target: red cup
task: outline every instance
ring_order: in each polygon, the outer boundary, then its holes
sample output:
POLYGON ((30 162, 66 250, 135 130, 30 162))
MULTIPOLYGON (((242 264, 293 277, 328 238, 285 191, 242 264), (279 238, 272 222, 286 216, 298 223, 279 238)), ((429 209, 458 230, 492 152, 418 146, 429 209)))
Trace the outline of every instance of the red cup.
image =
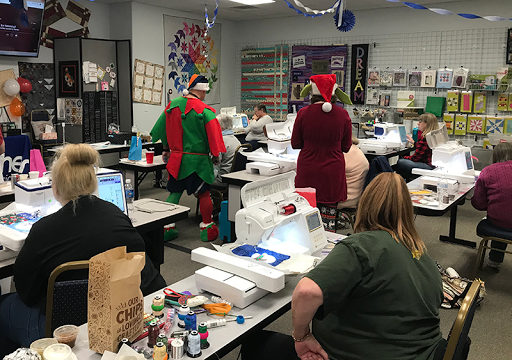
POLYGON ((146 160, 147 164, 153 164, 154 156, 154 151, 147 151, 146 154, 146 160))

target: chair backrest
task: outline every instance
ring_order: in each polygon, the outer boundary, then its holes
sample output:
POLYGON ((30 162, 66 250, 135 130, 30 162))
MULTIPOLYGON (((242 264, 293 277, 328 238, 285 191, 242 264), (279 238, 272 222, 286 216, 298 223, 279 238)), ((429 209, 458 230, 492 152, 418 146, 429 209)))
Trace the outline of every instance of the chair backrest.
POLYGON ((51 274, 48 282, 46 311, 45 332, 45 337, 53 337, 53 331, 60 326, 70 324, 79 326, 87 322, 87 303, 88 283, 88 279, 82 280, 56 281, 57 277, 64 272, 78 270, 89 269, 89 261, 75 261, 62 264, 55 268, 51 274))
POLYGON ((40 140, 41 135, 45 132, 46 125, 54 126, 53 122, 48 111, 45 109, 39 109, 31 111, 31 125, 33 133, 34 139, 36 142, 40 140))
POLYGON ((466 295, 459 311, 456 319, 449 334, 447 347, 444 355, 443 360, 459 360, 464 358, 462 356, 469 338, 468 337, 469 332, 477 305, 478 295, 482 285, 482 280, 474 280, 466 295))
POLYGON ((232 164, 231 172, 235 172, 245 170, 247 162, 247 157, 241 154, 238 153, 243 149, 247 151, 252 151, 252 145, 247 143, 244 143, 237 147, 236 151, 235 152, 232 164))

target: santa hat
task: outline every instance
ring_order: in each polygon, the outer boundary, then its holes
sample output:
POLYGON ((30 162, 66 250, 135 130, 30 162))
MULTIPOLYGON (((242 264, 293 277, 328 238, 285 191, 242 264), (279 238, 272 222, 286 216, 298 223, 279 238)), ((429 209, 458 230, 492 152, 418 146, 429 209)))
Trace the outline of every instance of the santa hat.
POLYGON ((328 74, 326 75, 315 75, 310 77, 310 84, 306 85, 299 96, 303 97, 308 96, 310 92, 314 95, 321 95, 326 102, 322 105, 322 110, 327 113, 332 110, 331 98, 335 93, 339 100, 346 104, 353 105, 348 95, 339 89, 336 83, 336 74, 328 74))
POLYGON ((207 78, 205 76, 201 75, 194 74, 190 79, 188 89, 187 89, 183 91, 183 95, 186 96, 188 95, 190 90, 206 91, 210 90, 209 86, 209 82, 207 78))

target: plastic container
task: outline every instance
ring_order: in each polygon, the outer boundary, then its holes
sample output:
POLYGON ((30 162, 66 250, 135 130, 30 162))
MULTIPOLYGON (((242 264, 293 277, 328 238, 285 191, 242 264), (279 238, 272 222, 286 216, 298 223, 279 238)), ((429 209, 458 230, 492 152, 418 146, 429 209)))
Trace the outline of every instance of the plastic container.
POLYGON ((59 343, 65 344, 72 348, 75 346, 76 339, 79 331, 78 327, 74 325, 65 325, 55 329, 55 330, 53 334, 59 343))
POLYGON ((154 151, 147 151, 146 154, 146 160, 147 164, 153 164, 154 156, 154 151))
POLYGON ((49 346, 44 350, 43 355, 43 359, 46 360, 72 360, 73 358, 72 351, 69 345, 63 344, 57 343, 59 344, 54 344, 49 346))
POLYGON ((30 346, 30 349, 37 351, 40 356, 43 356, 43 353, 46 348, 51 345, 56 344, 58 343, 57 339, 53 338, 43 338, 33 342, 30 346))
POLYGON ((446 178, 442 177, 443 178, 439 178, 437 185, 437 196, 440 207, 441 205, 442 204, 448 204, 449 202, 448 189, 448 182, 446 178))

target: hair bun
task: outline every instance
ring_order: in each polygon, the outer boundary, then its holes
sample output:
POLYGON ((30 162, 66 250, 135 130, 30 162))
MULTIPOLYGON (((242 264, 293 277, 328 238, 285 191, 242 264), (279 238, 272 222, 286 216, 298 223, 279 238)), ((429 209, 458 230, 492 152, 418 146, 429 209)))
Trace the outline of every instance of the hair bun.
POLYGON ((99 156, 98 152, 89 145, 85 144, 70 144, 65 147, 61 155, 65 157, 71 166, 77 166, 81 165, 92 166, 98 164, 99 156))

